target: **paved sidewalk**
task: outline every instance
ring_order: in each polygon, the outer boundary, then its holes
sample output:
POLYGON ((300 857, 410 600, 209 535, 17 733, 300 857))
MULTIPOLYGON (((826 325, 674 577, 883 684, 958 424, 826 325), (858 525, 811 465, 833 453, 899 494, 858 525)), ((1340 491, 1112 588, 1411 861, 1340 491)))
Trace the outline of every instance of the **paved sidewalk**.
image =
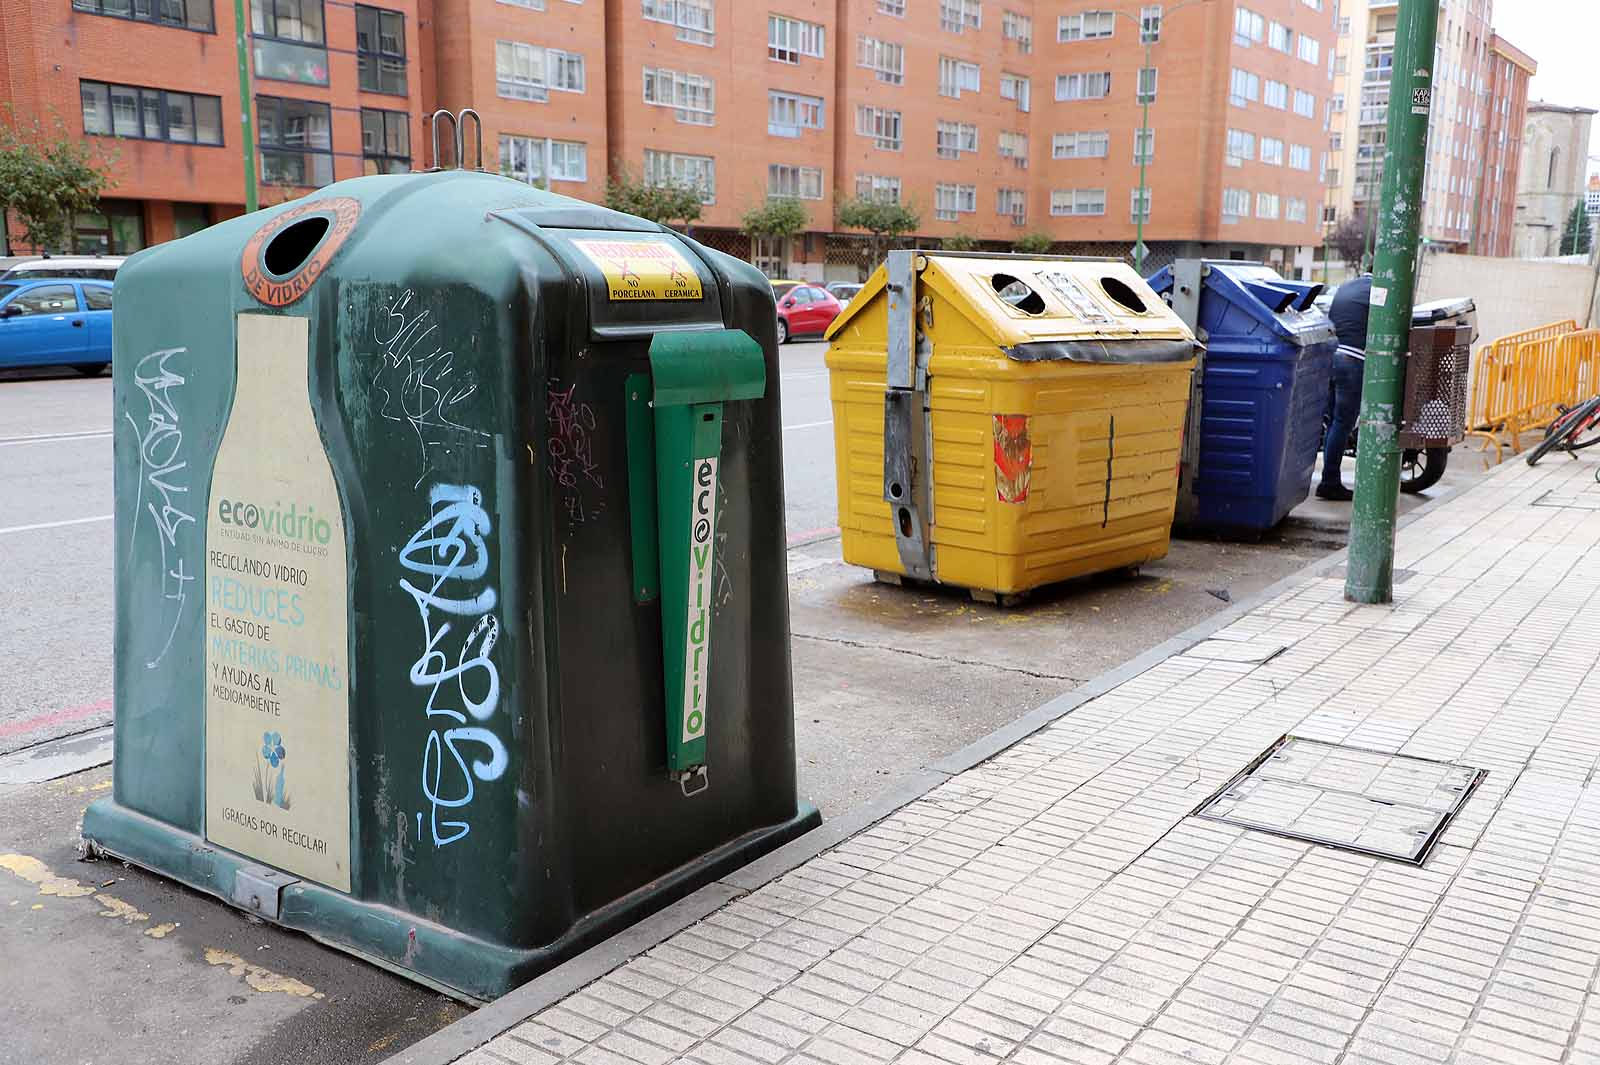
POLYGON ((1476 488, 1435 508, 1401 532, 1395 604, 1365 608, 1343 602, 1341 575, 1310 580, 1074 711, 780 878, 747 894, 462 1059, 463 1065, 750 1063, 961 1065, 1131 1062, 1410 1063, 1600 1062, 1600 785, 1590 786, 1600 752, 1600 643, 1587 610, 1600 588, 1600 502, 1595 460, 1552 457, 1534 470, 1515 459, 1476 488), (1421 868, 1199 819, 1191 811, 1285 734, 1481 767, 1489 772, 1421 868))

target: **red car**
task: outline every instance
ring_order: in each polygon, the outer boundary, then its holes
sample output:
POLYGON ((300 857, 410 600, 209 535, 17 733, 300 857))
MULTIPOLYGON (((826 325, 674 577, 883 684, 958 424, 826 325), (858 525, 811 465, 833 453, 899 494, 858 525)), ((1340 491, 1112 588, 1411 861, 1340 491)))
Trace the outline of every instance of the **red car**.
POLYGON ((800 284, 777 296, 778 342, 782 344, 798 335, 822 335, 843 309, 843 304, 819 285, 800 284))

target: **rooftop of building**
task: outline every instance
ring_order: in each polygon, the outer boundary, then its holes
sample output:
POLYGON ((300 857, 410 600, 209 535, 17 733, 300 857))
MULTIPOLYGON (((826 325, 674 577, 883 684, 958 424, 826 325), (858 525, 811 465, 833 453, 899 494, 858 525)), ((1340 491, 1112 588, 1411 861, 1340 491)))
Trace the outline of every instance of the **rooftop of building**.
POLYGON ((1531 75, 1536 74, 1538 68, 1537 61, 1498 33, 1494 33, 1491 42, 1491 49, 1494 53, 1507 59, 1531 75))
POLYGON ((1573 114, 1585 114, 1592 115, 1598 113, 1596 109, 1587 107, 1562 105, 1543 101, 1529 101, 1528 112, 1547 112, 1573 114))

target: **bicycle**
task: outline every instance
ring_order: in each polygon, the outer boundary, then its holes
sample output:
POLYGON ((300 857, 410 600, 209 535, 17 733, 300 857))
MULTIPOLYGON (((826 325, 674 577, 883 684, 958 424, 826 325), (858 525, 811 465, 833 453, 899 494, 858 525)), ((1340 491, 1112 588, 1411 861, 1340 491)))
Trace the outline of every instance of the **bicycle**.
POLYGON ((1600 396, 1596 396, 1575 407, 1561 407, 1562 413, 1555 418, 1547 428, 1545 437, 1527 456, 1528 466, 1534 466, 1547 454, 1558 448, 1571 453, 1600 443, 1600 396))

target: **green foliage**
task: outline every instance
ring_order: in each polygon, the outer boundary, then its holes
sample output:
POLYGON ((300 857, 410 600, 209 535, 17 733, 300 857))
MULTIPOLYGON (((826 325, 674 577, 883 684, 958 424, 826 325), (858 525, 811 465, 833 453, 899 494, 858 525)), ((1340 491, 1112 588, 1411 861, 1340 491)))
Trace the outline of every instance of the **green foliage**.
POLYGON ((610 174, 607 181, 604 202, 605 207, 662 224, 670 224, 675 221, 692 222, 700 217, 702 205, 702 192, 697 186, 679 183, 653 185, 633 176, 626 168, 619 167, 610 174))
POLYGON ((70 250, 70 240, 77 213, 97 209, 100 194, 110 186, 109 167, 115 159, 104 156, 82 139, 71 136, 58 117, 48 124, 36 117, 20 119, 8 109, 0 119, 0 219, 10 210, 23 228, 22 241, 44 251, 70 250))
POLYGON ((956 252, 972 251, 977 245, 977 240, 969 235, 965 234, 957 234, 943 239, 941 245, 944 250, 956 252))
POLYGON ((790 198, 771 198, 761 205, 746 212, 741 221, 741 230, 750 236, 788 238, 804 232, 809 222, 809 211, 800 201, 790 198))
POLYGON ((1368 221, 1365 214, 1358 213, 1341 220, 1329 236, 1327 242, 1344 262, 1358 269, 1366 249, 1368 221))
POLYGON ((882 202, 869 198, 857 197, 839 200, 836 213, 839 225, 848 228, 867 230, 876 239, 899 236, 912 231, 920 224, 920 214, 913 205, 901 203, 882 202))
POLYGON ((1054 240, 1048 233, 1040 232, 1033 232, 1023 236, 1014 243, 1014 250, 1019 253, 1026 254, 1047 254, 1054 245, 1054 240))
POLYGON ((1588 214, 1585 202, 1581 197, 1575 203, 1572 210, 1569 214, 1564 228, 1559 251, 1559 255, 1576 255, 1589 253, 1592 247, 1593 231, 1593 222, 1588 214))

